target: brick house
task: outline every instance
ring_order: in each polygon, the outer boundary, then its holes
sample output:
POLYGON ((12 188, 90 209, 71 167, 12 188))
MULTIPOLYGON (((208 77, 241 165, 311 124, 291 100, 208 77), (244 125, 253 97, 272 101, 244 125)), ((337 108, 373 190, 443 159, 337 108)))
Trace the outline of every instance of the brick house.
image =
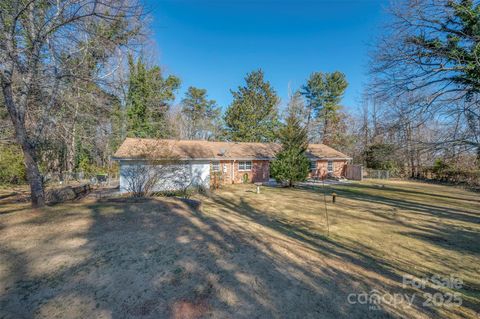
MULTIPOLYGON (((267 182, 270 178, 269 164, 281 147, 278 143, 221 142, 180 140, 162 140, 127 138, 114 155, 114 159, 119 161, 120 167, 120 190, 127 191, 128 173, 131 168, 148 165, 162 167, 175 167, 175 173, 166 177, 164 185, 158 187, 158 190, 163 190, 183 187, 185 183, 189 185, 201 185, 207 188, 214 184, 228 184, 260 182, 267 182), (188 177, 176 180, 179 175, 188 177)), ((345 166, 351 158, 332 148, 322 144, 310 144, 306 153, 311 162, 310 178, 320 178, 330 176, 340 177, 344 175, 345 166)))

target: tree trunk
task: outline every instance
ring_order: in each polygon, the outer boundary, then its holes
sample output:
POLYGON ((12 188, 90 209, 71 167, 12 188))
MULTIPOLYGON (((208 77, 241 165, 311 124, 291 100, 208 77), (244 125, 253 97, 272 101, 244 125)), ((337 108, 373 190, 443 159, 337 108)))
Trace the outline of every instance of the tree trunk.
POLYGON ((76 150, 76 123, 78 115, 79 103, 80 96, 79 91, 77 88, 77 100, 75 105, 75 109, 73 118, 73 122, 71 130, 71 139, 69 145, 67 145, 67 171, 70 175, 74 170, 75 166, 76 150))
POLYGON ((479 168, 480 170, 480 145, 478 146, 477 147, 477 152, 476 156, 477 164, 477 168, 479 168))
POLYGON ((329 136, 329 127, 330 123, 327 117, 327 115, 325 115, 323 131, 322 143, 326 145, 330 145, 331 143, 329 136))
POLYGON ((305 126, 307 131, 307 135, 310 140, 311 134, 311 129, 310 125, 312 114, 312 108, 309 104, 308 109, 308 111, 306 124, 305 126))
POLYGON ((15 138, 22 148, 27 175, 31 191, 31 202, 33 207, 41 207, 45 205, 44 191, 43 186, 42 177, 39 170, 35 150, 28 140, 27 133, 25 126, 24 108, 20 108, 21 105, 16 105, 12 93, 12 85, 10 81, 2 81, 2 89, 5 105, 8 111, 15 130, 15 138))
POLYGON ((44 189, 43 186, 42 176, 38 168, 37 162, 35 158, 34 151, 31 146, 27 143, 22 143, 22 147, 24 158, 24 162, 26 167, 27 177, 30 185, 31 193, 31 199, 32 207, 41 207, 45 205, 44 189))

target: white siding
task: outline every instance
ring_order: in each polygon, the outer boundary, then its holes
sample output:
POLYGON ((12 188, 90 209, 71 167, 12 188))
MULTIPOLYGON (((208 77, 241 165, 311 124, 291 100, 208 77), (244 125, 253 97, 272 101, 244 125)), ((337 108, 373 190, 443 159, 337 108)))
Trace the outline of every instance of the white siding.
POLYGON ((161 165, 151 165, 143 161, 120 161, 120 192, 124 193, 128 191, 129 176, 137 172, 139 167, 154 169, 161 172, 161 177, 153 191, 178 190, 190 186, 201 186, 205 188, 210 188, 210 161, 185 161, 180 163, 161 165))

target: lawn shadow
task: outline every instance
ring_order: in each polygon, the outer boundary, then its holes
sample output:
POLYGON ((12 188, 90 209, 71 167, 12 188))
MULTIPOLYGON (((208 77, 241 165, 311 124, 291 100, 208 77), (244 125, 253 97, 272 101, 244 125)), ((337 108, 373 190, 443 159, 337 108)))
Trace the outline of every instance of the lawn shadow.
MULTIPOLYGON (((442 199, 450 199, 458 201, 475 202, 480 203, 480 199, 476 198, 471 198, 474 196, 478 197, 478 193, 472 192, 472 195, 467 198, 460 196, 453 196, 445 194, 438 194, 429 192, 421 191, 417 189, 407 189, 394 185, 390 184, 386 185, 379 180, 377 184, 367 184, 353 183, 348 185, 354 185, 356 188, 369 190, 370 189, 379 189, 377 185, 382 185, 382 189, 381 187, 380 190, 397 192, 402 193, 420 196, 424 196, 442 199)), ((434 184, 432 185, 436 185, 446 187, 445 185, 439 184, 434 184)), ((426 182, 425 186, 431 186, 432 184, 428 184, 426 182)), ((421 182, 415 181, 419 184, 421 182)))
MULTIPOLYGON (((362 268, 367 272, 373 271, 377 274, 371 277, 363 277, 362 275, 331 268, 323 270, 330 276, 324 277, 313 277, 309 280, 327 288, 337 296, 343 296, 344 300, 348 299, 348 294, 354 292, 358 293, 376 291, 381 291, 392 294, 397 293, 415 293, 408 289, 401 289, 396 285, 387 284, 388 282, 401 283, 402 278, 397 271, 391 271, 396 267, 382 259, 364 253, 355 245, 345 245, 324 235, 310 231, 304 227, 300 227, 280 218, 272 219, 268 214, 254 208, 241 197, 238 205, 220 197, 215 197, 215 202, 227 208, 227 210, 246 217, 251 221, 259 224, 305 244, 315 252, 327 258, 335 258, 339 261, 349 263, 362 268), (351 283, 355 283, 362 288, 361 292, 354 289, 351 283), (340 283, 347 283, 346 287, 340 283), (379 279, 377 275, 383 277, 379 279)), ((384 317, 409 316, 398 308, 384 307, 379 315, 384 317)), ((412 306, 419 312, 432 316, 436 316, 436 310, 422 307, 423 299, 417 298, 412 306)), ((361 312, 357 313, 356 305, 347 305, 351 317, 362 317, 361 312)), ((409 274, 408 270, 399 270, 409 274)), ((367 310, 368 315, 374 315, 367 310)))
MULTIPOLYGON (((307 225, 300 226, 278 218, 274 218, 254 207, 243 196, 236 202, 215 194, 211 199, 219 213, 213 214, 196 202, 165 199, 102 201, 71 204, 55 207, 16 223, 0 220, 1 230, 14 226, 29 232, 23 235, 35 243, 34 249, 20 249, 18 245, 0 238, 0 259, 9 261, 6 267, 9 289, 0 294, 0 318, 27 318, 60 316, 67 311, 71 317, 154 318, 348 318, 375 318, 408 317, 408 313, 399 308, 384 306, 372 311, 367 304, 350 304, 347 299, 350 293, 363 293, 375 289, 391 293, 403 291, 395 284, 402 281, 399 271, 408 273, 408 269, 398 269, 386 260, 368 254, 355 243, 342 243, 309 230, 307 225), (332 264, 316 265, 304 259, 311 254, 334 260, 332 264), (36 271, 36 264, 54 260, 47 272, 36 271), (361 270, 361 274, 335 266, 345 262, 361 270)), ((433 317, 437 315, 435 309, 422 308, 419 299, 413 305, 419 314, 433 317)), ((254 196, 251 192, 244 196, 254 196)))
MULTIPOLYGON (((420 214, 432 220, 438 219, 443 222, 437 223, 428 223, 427 227, 420 227, 412 223, 396 221, 401 223, 405 226, 418 230, 413 235, 423 239, 447 249, 460 250, 466 253, 480 255, 480 246, 474 243, 478 242, 479 234, 468 229, 468 227, 455 227, 447 223, 450 222, 469 224, 473 226, 480 224, 480 210, 477 212, 428 204, 422 202, 405 200, 387 197, 377 189, 381 193, 376 195, 367 194, 361 190, 375 188, 359 184, 353 184, 353 185, 336 187, 334 191, 345 197, 361 202, 368 202, 376 204, 387 205, 396 209, 410 212, 416 215, 420 214)), ((371 212, 378 216, 382 216, 377 212, 371 212)))
MULTIPOLYGON (((193 205, 188 206, 182 201, 149 199, 137 202, 93 202, 81 207, 79 203, 49 208, 19 222, 4 226, 30 230, 23 236, 35 241, 35 249, 25 249, 3 242, 0 251, 1 260, 7 260, 8 289, 0 295, 0 318, 33 318, 61 316, 68 312, 70 317, 152 318, 201 318, 205 317, 228 318, 263 318, 320 317, 324 318, 361 317, 369 310, 363 305, 348 305, 344 295, 350 290, 331 289, 333 280, 347 281, 351 278, 338 269, 328 269, 328 277, 321 278, 311 273, 308 269, 277 254, 268 253, 269 242, 247 237, 249 231, 232 228, 224 221, 212 218, 193 205), (36 265, 51 261, 48 271, 36 270, 36 265), (70 227, 84 219, 88 226, 70 227)), ((390 317, 389 313, 381 309, 370 313, 372 318, 390 317)))
MULTIPOLYGON (((404 226, 407 230, 397 231, 397 234, 410 238, 414 238, 423 241, 428 244, 457 253, 462 253, 472 257, 480 257, 480 251, 478 226, 480 222, 480 211, 460 209, 428 204, 421 201, 409 200, 388 197, 388 191, 396 191, 396 188, 385 187, 379 188, 373 185, 355 184, 337 185, 333 188, 326 187, 325 191, 329 194, 334 191, 342 198, 353 200, 357 203, 365 202, 378 205, 391 206, 393 214, 364 208, 369 205, 359 205, 358 209, 373 215, 390 224, 404 226), (364 191, 376 190, 376 195, 369 194, 364 191)), ((463 288, 458 290, 475 301, 480 294, 480 287, 469 277, 463 279, 463 288)), ((476 312, 480 311, 479 305, 464 299, 464 305, 476 312)), ((303 190, 311 192, 320 192, 324 190, 314 187, 310 187, 303 190)), ((445 268, 451 268, 451 272, 455 273, 458 269, 453 268, 446 263, 445 268)), ((409 273, 408 267, 403 267, 402 271, 409 273)), ((360 246, 360 242, 356 242, 353 246, 360 246)), ((342 205, 348 206, 353 204, 349 202, 342 205)), ((366 218, 360 215, 356 217, 360 219, 366 218)), ((424 255, 428 259, 433 257, 430 255, 424 255)), ((416 254, 424 254, 421 250, 416 254)), ((444 263, 441 259, 437 263, 444 263)), ((457 204, 461 207, 462 201, 457 204)), ((368 251, 366 247, 362 251, 368 251)))

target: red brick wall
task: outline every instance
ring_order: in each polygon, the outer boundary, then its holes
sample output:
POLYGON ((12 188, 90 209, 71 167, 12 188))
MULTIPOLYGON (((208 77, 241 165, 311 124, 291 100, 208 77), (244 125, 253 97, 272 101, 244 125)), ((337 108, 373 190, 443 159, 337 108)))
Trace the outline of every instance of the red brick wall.
POLYGON ((239 165, 238 161, 235 161, 234 166, 234 183, 243 183, 243 177, 246 173, 248 176, 248 180, 250 183, 259 182, 267 182, 269 179, 269 161, 265 160, 253 160, 252 163, 252 169, 247 171, 239 171, 239 165))
MULTIPOLYGON (((240 171, 238 161, 225 160, 220 162, 221 184, 243 183, 243 176, 247 174, 249 183, 260 182, 267 182, 269 179, 269 161, 265 160, 256 160, 252 161, 252 169, 247 171, 240 171), (232 178, 232 166, 233 168, 233 181, 232 178)), ((212 185, 214 182, 215 176, 213 171, 211 169, 210 179, 212 185)))
MULTIPOLYGON (((311 172, 308 177, 315 177, 322 178, 327 176, 327 169, 328 161, 326 160, 320 160, 316 162, 316 170, 311 172)), ((345 172, 345 169, 347 162, 346 160, 333 160, 333 175, 337 177, 339 177, 344 176, 345 172)))
MULTIPOLYGON (((248 171, 240 171, 238 161, 227 160, 223 160, 218 162, 220 162, 221 184, 243 183, 243 176, 247 174, 249 183, 262 182, 267 182, 269 179, 269 160, 256 160, 252 161, 252 169, 248 171), (232 168, 233 170, 233 180, 232 177, 232 168)), ((327 160, 320 160, 316 162, 316 170, 310 172, 309 177, 316 177, 321 178, 327 176, 327 160)), ((346 160, 333 160, 333 175, 339 177, 344 176, 347 162, 346 160)), ((215 177, 213 170, 210 174, 211 185, 213 186, 215 177)))
POLYGON ((249 181, 253 183, 258 182, 267 182, 269 179, 269 161, 263 160, 254 160, 256 161, 252 161, 252 169, 249 173, 249 181))
POLYGON ((212 169, 212 162, 210 165, 210 177, 211 185, 215 184, 214 183, 215 178, 220 178, 221 181, 220 184, 231 184, 232 182, 231 174, 232 170, 232 164, 231 166, 232 161, 226 160, 221 160, 223 161, 219 161, 220 165, 220 172, 213 172, 212 169))

